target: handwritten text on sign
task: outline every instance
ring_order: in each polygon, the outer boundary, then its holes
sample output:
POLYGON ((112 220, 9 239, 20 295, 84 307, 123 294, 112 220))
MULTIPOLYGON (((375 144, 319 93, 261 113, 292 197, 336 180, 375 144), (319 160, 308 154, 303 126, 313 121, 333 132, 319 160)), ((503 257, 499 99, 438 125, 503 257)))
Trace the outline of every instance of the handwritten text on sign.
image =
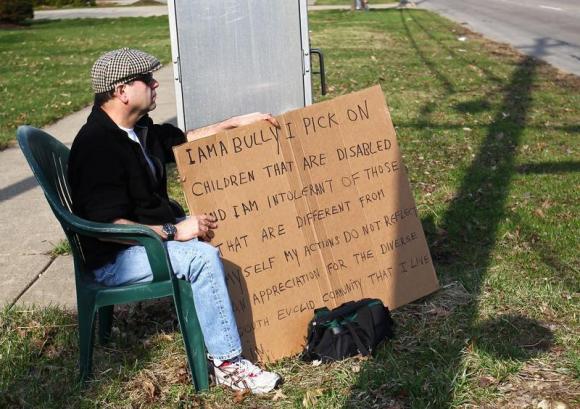
POLYGON ((217 217, 220 225, 212 242, 221 252, 235 312, 246 355, 272 360, 301 351, 313 310, 324 305, 333 307, 347 301, 368 297, 380 298, 392 309, 433 292, 438 284, 400 154, 394 130, 379 86, 277 116, 282 127, 276 128, 266 122, 222 133, 176 147, 175 154, 189 209, 193 214, 210 213, 217 217))

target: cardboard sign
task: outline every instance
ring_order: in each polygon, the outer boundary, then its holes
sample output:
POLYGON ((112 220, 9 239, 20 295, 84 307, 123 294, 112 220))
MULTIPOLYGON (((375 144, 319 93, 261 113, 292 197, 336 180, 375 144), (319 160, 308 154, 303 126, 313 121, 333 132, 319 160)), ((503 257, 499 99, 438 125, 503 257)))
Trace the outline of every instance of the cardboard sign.
POLYGON ((398 146, 394 129, 380 87, 374 87, 277 116, 282 128, 276 128, 265 121, 184 144, 174 149, 178 168, 191 214, 212 213, 219 219, 219 225, 212 243, 220 249, 226 272, 228 284, 246 356, 267 361, 295 354, 303 348, 308 324, 314 309, 324 306, 332 308, 348 301, 367 297, 378 298, 393 309, 435 291, 438 283, 398 146))

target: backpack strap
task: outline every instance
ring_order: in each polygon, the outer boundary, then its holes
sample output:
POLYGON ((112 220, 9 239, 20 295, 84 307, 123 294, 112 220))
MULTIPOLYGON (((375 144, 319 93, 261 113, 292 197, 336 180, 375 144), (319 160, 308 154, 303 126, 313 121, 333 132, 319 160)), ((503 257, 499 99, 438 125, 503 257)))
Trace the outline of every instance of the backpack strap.
POLYGON ((372 300, 368 299, 363 299, 358 301, 353 301, 347 302, 336 308, 330 311, 324 315, 324 319, 331 321, 331 320, 336 319, 340 319, 351 314, 355 312, 362 307, 369 304, 372 300))
POLYGON ((351 323, 346 320, 343 323, 349 331, 361 355, 366 356, 370 355, 370 351, 367 348, 362 342, 352 325, 351 323))

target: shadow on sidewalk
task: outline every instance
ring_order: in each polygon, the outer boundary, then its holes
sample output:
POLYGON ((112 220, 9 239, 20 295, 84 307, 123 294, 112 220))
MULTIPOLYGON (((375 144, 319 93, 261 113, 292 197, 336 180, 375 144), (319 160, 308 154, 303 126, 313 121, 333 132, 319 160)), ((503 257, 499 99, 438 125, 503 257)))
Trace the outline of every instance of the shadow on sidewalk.
POLYGON ((0 189, 0 202, 8 200, 13 198, 34 188, 38 186, 36 179, 32 176, 30 176, 12 184, 0 189))

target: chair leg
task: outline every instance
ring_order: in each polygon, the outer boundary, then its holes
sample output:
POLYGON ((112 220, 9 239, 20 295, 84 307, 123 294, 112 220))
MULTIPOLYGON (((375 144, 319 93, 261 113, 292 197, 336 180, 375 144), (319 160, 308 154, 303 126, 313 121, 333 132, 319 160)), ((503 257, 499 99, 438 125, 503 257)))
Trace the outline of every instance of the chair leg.
POLYGON ((112 326, 114 305, 108 306, 100 307, 98 311, 98 318, 99 340, 101 345, 107 344, 110 338, 112 326))
POLYGON ((193 383, 196 391, 208 390, 209 386, 207 359, 205 351, 205 345, 194 304, 191 286, 187 281, 173 278, 174 294, 174 300, 184 343, 192 376, 193 383))
POLYGON ((79 358, 80 376, 81 381, 86 381, 92 371, 92 360, 94 336, 94 324, 96 313, 93 302, 88 302, 80 303, 77 298, 78 312, 79 342, 80 360, 79 358))

